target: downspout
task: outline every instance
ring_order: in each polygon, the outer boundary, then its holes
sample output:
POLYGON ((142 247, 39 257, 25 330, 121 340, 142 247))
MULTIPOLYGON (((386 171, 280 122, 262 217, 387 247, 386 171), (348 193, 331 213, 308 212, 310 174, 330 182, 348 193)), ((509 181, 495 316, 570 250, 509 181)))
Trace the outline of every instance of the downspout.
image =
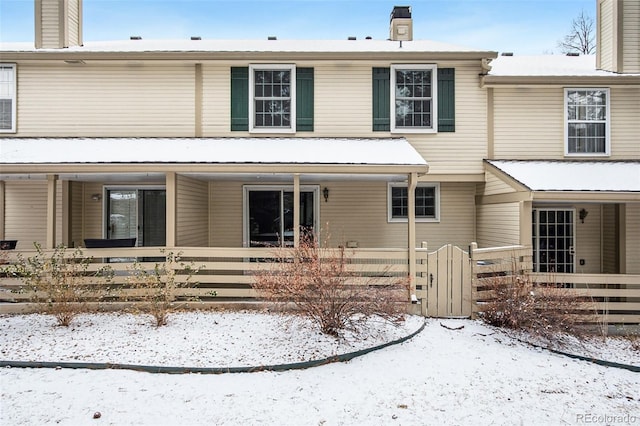
POLYGON ((294 202, 293 211, 293 238, 294 248, 298 248, 300 243, 300 177, 299 173, 294 173, 294 183, 293 198, 294 196, 293 204, 294 202))

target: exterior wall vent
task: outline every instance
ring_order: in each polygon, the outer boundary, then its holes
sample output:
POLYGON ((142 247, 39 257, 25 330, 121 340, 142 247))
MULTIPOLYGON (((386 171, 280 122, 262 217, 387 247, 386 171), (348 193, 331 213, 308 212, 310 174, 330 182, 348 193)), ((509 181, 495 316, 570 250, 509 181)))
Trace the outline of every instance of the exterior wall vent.
POLYGON ((411 6, 395 6, 390 16, 390 40, 395 41, 409 41, 413 40, 413 26, 411 14, 411 6))

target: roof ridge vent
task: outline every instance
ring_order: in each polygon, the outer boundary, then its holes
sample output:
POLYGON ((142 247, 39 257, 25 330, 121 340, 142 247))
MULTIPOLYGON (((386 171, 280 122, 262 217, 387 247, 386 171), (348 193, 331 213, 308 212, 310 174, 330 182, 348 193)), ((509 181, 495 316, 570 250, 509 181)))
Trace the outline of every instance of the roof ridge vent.
POLYGON ((201 40, 201 37, 199 36, 191 36, 190 39, 194 41, 201 40))
POLYGON ((573 57, 577 57, 581 55, 577 52, 569 52, 565 54, 567 55, 565 56, 573 57))
POLYGON ((349 36, 348 39, 349 40, 357 40, 357 37, 353 36, 349 36))
POLYGON ((514 55, 513 52, 503 52, 502 51, 501 56, 508 56, 510 57, 514 55))
POLYGON ((272 40, 277 40, 277 36, 268 36, 268 40, 274 41, 272 40))
POLYGON ((130 40, 142 40, 142 37, 140 36, 130 36, 130 40))

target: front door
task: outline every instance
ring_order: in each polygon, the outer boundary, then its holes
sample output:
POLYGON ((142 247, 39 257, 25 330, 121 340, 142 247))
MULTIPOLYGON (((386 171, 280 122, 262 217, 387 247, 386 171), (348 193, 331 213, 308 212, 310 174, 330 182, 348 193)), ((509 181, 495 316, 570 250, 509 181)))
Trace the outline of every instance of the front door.
MULTIPOLYGON (((290 187, 264 187, 252 186, 245 188, 245 202, 244 221, 245 225, 244 238, 244 245, 250 247, 281 246, 292 246, 294 230, 293 213, 293 206, 294 194, 290 187)), ((302 186, 300 192, 300 225, 302 229, 315 232, 317 225, 317 202, 318 192, 317 188, 302 186)))
POLYGON ((575 268, 574 264, 575 230, 575 211, 571 209, 544 209, 538 208, 533 210, 532 225, 534 264, 534 272, 573 273, 575 268))
POLYGON ((115 188, 107 188, 106 193, 107 204, 106 209, 106 239, 136 238, 136 246, 164 246, 166 242, 166 189, 115 188))

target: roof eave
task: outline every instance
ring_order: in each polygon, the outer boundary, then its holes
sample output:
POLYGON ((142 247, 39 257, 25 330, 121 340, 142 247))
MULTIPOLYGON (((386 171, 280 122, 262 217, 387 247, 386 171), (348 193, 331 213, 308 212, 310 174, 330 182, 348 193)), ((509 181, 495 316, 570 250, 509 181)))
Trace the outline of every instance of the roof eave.
POLYGON ((573 86, 582 85, 600 85, 604 84, 611 85, 636 85, 640 84, 640 75, 622 75, 583 76, 573 76, 569 75, 559 76, 497 76, 487 75, 482 77, 481 84, 485 87, 504 87, 529 85, 533 86, 552 85, 565 85, 569 84, 573 86))

